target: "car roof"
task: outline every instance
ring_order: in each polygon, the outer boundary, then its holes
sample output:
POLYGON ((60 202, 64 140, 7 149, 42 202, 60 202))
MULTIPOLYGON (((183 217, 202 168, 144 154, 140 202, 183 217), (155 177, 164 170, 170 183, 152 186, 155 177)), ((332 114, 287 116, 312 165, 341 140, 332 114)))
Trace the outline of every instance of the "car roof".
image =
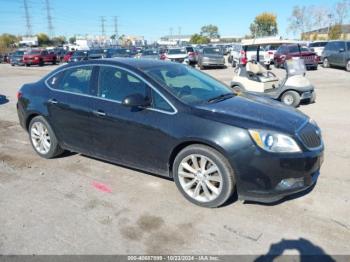
POLYGON ((167 65, 174 64, 174 62, 159 60, 147 60, 131 58, 121 58, 117 57, 119 58, 110 58, 91 60, 86 61, 82 61, 70 64, 63 66, 66 68, 68 68, 72 66, 85 65, 91 65, 95 64, 97 65, 101 64, 112 65, 120 66, 131 69, 133 68, 135 69, 144 70, 150 68, 167 65))

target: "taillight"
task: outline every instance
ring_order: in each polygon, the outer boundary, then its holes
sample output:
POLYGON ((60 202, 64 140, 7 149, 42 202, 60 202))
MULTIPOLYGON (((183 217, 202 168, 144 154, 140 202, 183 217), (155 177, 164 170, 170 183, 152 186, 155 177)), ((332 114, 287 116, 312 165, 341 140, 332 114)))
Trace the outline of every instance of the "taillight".
POLYGON ((166 59, 166 55, 165 54, 161 54, 160 57, 161 60, 165 60, 166 59))
POLYGON ((22 93, 19 91, 17 91, 16 96, 18 100, 22 97, 22 93))
POLYGON ((268 51, 268 54, 273 55, 273 52, 272 51, 268 51))

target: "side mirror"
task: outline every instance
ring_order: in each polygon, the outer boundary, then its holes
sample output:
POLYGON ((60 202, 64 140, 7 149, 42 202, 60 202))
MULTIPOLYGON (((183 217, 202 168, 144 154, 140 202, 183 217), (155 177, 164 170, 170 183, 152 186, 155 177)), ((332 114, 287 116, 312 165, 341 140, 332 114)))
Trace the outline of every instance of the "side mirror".
POLYGON ((340 48, 339 50, 339 54, 340 53, 345 51, 344 48, 340 48))
POLYGON ((122 100, 122 104, 125 106, 130 107, 139 107, 144 108, 149 106, 150 104, 150 103, 149 99, 142 95, 138 93, 134 93, 136 94, 132 94, 126 97, 122 100))

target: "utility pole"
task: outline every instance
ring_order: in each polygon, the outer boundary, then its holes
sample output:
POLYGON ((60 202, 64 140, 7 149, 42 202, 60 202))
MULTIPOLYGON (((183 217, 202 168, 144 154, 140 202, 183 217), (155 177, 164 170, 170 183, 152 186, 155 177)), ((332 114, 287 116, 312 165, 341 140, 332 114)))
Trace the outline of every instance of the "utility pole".
POLYGON ((105 36, 105 22, 106 20, 104 16, 102 16, 100 17, 101 25, 101 30, 102 36, 105 36))
POLYGON ((118 34, 118 17, 116 16, 114 16, 114 30, 115 38, 118 42, 119 37, 118 34))
POLYGON ((31 36, 32 32, 31 18, 29 13, 29 9, 28 5, 27 0, 23 0, 24 9, 25 13, 26 27, 26 34, 27 36, 31 36))
POLYGON ((53 28, 51 12, 50 4, 49 0, 45 0, 46 10, 47 15, 48 31, 50 37, 53 37, 54 33, 54 28, 53 28))

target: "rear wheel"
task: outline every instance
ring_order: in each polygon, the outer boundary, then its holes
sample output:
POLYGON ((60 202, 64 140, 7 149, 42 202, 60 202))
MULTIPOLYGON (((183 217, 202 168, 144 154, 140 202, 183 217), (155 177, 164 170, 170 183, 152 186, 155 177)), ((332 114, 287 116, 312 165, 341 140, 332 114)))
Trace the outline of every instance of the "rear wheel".
POLYGON ((274 60, 274 64, 275 68, 279 68, 280 66, 276 60, 274 60))
POLYGON ((40 60, 39 62, 39 66, 43 66, 44 64, 43 60, 40 60))
POLYGON ((330 66, 328 58, 324 58, 323 61, 323 67, 325 68, 329 68, 330 66))
POLYGON ((300 96, 297 92, 293 91, 287 91, 282 95, 281 100, 284 104, 295 107, 298 107, 300 103, 300 96))
POLYGON ((173 167, 174 178, 176 185, 185 198, 191 202, 199 206, 212 208, 222 206, 234 192, 235 183, 233 170, 226 158, 220 153, 214 149, 203 145, 191 145, 182 150, 175 159, 173 167))
POLYGON ((56 59, 54 59, 52 63, 54 65, 56 65, 56 59))
POLYGON ((59 146, 57 139, 51 127, 44 117, 38 116, 32 119, 29 125, 29 131, 30 141, 36 153, 42 157, 47 159, 55 157, 63 153, 64 150, 59 146))

